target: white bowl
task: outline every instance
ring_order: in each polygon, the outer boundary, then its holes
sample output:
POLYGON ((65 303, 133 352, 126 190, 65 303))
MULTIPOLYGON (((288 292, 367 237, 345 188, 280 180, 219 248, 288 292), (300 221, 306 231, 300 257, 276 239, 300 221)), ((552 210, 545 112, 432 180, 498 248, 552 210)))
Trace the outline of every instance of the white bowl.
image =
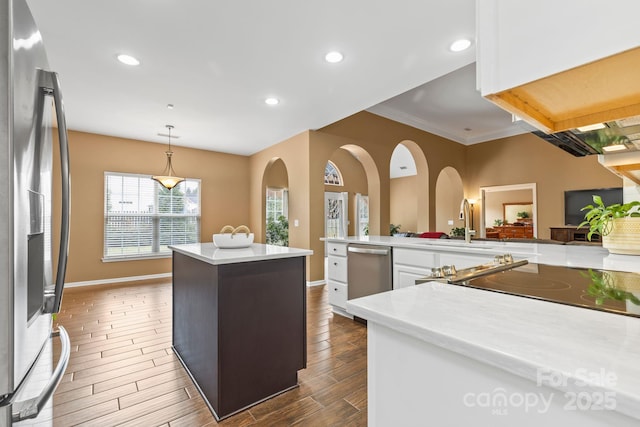
POLYGON ((254 233, 249 233, 248 235, 244 233, 238 233, 234 234, 228 233, 222 234, 213 234, 213 241, 215 245, 219 248, 244 248, 248 247, 253 243, 254 239, 254 233))

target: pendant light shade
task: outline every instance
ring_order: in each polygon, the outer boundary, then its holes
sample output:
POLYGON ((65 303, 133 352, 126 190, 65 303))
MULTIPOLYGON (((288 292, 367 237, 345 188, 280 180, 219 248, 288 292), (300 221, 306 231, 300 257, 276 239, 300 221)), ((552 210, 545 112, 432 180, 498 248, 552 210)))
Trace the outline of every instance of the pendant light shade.
POLYGON ((171 130, 174 126, 170 125, 166 125, 167 130, 168 129, 169 147, 167 151, 165 152, 167 157, 167 162, 164 170, 161 175, 152 176, 152 179, 160 183, 164 187, 169 190, 175 187, 176 185, 185 180, 185 178, 176 176, 172 166, 172 157, 173 153, 171 149, 171 130))

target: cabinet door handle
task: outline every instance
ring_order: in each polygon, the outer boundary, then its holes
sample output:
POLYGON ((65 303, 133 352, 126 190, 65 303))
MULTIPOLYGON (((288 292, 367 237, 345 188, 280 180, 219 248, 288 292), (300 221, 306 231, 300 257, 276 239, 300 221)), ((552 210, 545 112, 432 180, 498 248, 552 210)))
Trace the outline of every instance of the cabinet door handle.
POLYGON ((339 264, 336 262, 334 262, 333 265, 336 266, 339 264))
POLYGON ((338 289, 339 288, 334 288, 334 292, 335 290, 337 293, 338 289))

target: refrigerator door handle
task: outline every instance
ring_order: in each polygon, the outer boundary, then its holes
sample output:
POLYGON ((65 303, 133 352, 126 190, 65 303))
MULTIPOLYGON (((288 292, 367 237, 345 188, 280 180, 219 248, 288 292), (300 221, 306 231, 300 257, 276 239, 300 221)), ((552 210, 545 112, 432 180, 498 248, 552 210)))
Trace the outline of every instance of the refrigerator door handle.
POLYGON ((48 383, 39 396, 23 401, 14 402, 12 405, 12 421, 15 423, 23 420, 37 417, 39 413, 52 396, 57 387, 62 379, 68 364, 70 356, 70 342, 69 335, 63 327, 59 325, 58 332, 52 332, 52 337, 59 335, 61 342, 61 355, 56 367, 48 383))
POLYGON ((60 245, 55 285, 55 289, 45 291, 45 296, 44 311, 47 313, 55 313, 59 312, 65 280, 68 255, 69 241, 70 217, 70 180, 68 139, 63 100, 57 73, 53 72, 43 72, 43 78, 41 84, 42 88, 53 95, 57 121, 60 150, 61 182, 61 222, 60 245))

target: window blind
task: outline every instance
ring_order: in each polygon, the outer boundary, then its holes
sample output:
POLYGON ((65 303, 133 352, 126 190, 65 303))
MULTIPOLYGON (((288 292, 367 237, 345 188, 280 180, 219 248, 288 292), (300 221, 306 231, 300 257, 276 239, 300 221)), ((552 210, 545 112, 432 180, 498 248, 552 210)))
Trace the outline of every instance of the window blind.
POLYGON ((167 246, 177 244, 196 243, 200 241, 200 179, 186 179, 171 190, 166 189, 146 175, 105 172, 104 217, 104 258, 133 258, 166 254, 171 253, 167 246))

